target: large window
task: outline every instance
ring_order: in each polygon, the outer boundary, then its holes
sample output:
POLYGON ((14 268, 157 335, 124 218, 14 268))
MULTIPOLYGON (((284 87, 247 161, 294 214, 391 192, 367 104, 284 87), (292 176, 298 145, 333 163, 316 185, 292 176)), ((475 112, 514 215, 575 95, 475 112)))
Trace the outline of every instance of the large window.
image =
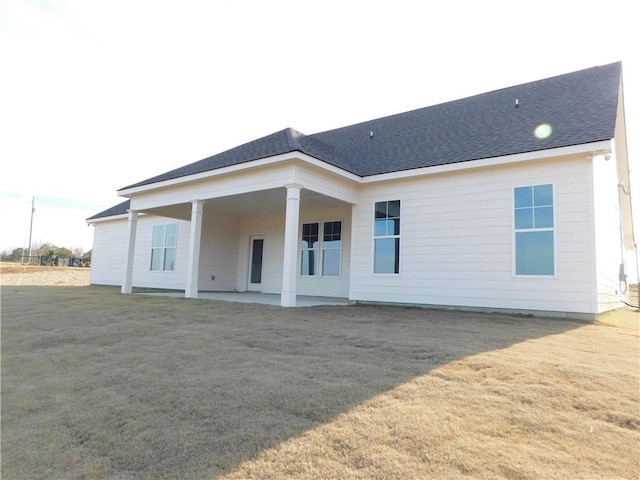
POLYGON ((514 188, 514 215, 515 237, 515 274, 526 276, 536 275, 541 276, 550 276, 555 274, 554 208, 553 188, 551 184, 520 187, 514 188))
POLYGON ((322 235, 320 235, 320 223, 306 223, 302 225, 301 252, 301 276, 317 276, 321 273, 324 276, 339 276, 340 272, 342 243, 341 220, 322 223, 322 235))
POLYGON ((150 269, 153 271, 174 271, 175 267, 176 250, 177 242, 177 224, 158 225, 153 227, 152 236, 152 243, 150 269))
POLYGON ((307 223, 302 226, 301 260, 301 275, 306 276, 316 276, 318 269, 319 243, 319 223, 307 223))
POLYGON ((398 274, 400 262, 400 200, 375 202, 374 229, 374 273, 379 274, 398 274))
POLYGON ((340 276, 341 254, 342 247, 341 232, 341 221, 333 221, 331 222, 325 222, 323 226, 322 259, 322 276, 340 276))

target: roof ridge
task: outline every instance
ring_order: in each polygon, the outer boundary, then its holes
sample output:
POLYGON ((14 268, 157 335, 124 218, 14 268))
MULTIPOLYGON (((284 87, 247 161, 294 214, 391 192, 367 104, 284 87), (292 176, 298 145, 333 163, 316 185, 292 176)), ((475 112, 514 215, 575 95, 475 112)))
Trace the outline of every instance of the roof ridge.
POLYGON ((307 135, 291 127, 287 127, 282 131, 286 136, 286 140, 288 147, 294 150, 302 150, 302 145, 301 140, 307 136, 307 135))

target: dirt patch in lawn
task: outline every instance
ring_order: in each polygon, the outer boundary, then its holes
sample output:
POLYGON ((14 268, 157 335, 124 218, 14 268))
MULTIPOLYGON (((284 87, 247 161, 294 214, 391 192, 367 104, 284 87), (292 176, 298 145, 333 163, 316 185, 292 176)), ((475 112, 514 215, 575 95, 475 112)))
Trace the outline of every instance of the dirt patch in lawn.
POLYGON ((90 269, 82 267, 64 267, 29 265, 23 265, 15 263, 0 262, 0 285, 40 285, 77 286, 87 286, 90 282, 90 269))
POLYGON ((548 478, 638 478, 640 442, 638 313, 623 310, 590 324, 565 320, 438 311, 396 307, 356 306, 291 309, 258 305, 120 294, 117 288, 2 285, 2 479, 92 478, 97 479, 273 479, 548 478))

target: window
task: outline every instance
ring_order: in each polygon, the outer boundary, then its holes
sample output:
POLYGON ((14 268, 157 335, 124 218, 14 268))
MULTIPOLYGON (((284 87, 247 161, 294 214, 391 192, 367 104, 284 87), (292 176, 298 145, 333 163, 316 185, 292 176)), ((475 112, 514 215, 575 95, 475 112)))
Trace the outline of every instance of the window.
POLYGON ((555 274, 554 219, 553 188, 551 184, 532 186, 514 188, 514 215, 515 237, 515 275, 532 275, 549 276, 555 274))
POLYGON ((322 257, 322 276, 340 276, 341 254, 342 243, 341 240, 341 221, 333 221, 331 222, 325 222, 323 226, 322 257))
POLYGON ((175 267, 176 250, 177 242, 177 224, 167 224, 153 226, 152 237, 151 262, 150 269, 153 271, 174 271, 175 267))
POLYGON ((374 273, 379 274, 398 274, 400 261, 400 199, 395 201, 375 202, 374 231, 374 273))
POLYGON ((320 223, 306 223, 302 225, 301 258, 301 276, 316 276, 321 273, 324 276, 340 276, 342 242, 341 227, 341 221, 332 221, 322 223, 322 236, 320 236, 320 223), (320 272, 320 265, 323 266, 320 272))
POLYGON ((302 240, 301 249, 302 253, 301 260, 301 275, 306 276, 313 276, 317 274, 319 245, 319 223, 308 223, 302 225, 302 240))

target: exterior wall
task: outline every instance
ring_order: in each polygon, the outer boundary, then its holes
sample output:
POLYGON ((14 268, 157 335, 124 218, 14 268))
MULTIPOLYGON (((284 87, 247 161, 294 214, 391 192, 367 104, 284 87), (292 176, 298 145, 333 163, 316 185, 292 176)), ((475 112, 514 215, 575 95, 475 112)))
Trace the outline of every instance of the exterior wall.
MULTIPOLYGON (((138 219, 133 272, 133 286, 140 287, 178 289, 184 289, 186 278, 186 262, 188 254, 189 222, 155 216, 140 215, 138 219), (165 223, 178 223, 178 242, 176 250, 176 269, 172 272, 150 272, 151 240, 153 226, 165 223)), ((90 283, 98 285, 122 285, 124 275, 126 259, 128 221, 126 217, 112 220, 96 222, 95 227, 90 283)))
MULTIPOLYGON (((353 205, 300 210, 300 223, 341 220, 343 224, 342 273, 339 278, 297 277, 297 294, 347 297, 354 300, 380 302, 593 315, 619 305, 620 226, 615 162, 598 156, 593 162, 581 154, 543 161, 539 160, 380 181, 372 179, 352 190, 338 180, 335 185, 337 196, 348 196, 353 205), (517 277, 514 273, 513 187, 546 184, 554 185, 555 276, 541 278, 517 277), (401 230, 400 275, 373 275, 373 222, 374 202, 401 199, 401 230)), ((233 216, 207 209, 205 204, 199 275, 199 290, 227 291, 247 289, 251 235, 262 235, 265 241, 262 292, 276 294, 281 292, 284 234, 284 212, 265 215, 233 216)), ((184 289, 186 276, 189 241, 189 221, 141 215, 138 222, 133 281, 134 286, 184 289), (150 272, 149 267, 153 224, 178 222, 177 269, 173 272, 150 272)), ((120 285, 124 273, 127 219, 96 222, 91 282, 97 284, 120 285)), ((311 168, 280 165, 263 178, 270 186, 276 185, 272 175, 285 174, 287 182, 292 178, 311 190, 323 191, 332 180, 328 174, 314 176, 311 168)), ((232 185, 225 189, 220 183, 201 185, 197 199, 219 196, 224 191, 237 194, 241 179, 233 177, 232 185)), ((262 188, 255 177, 249 176, 247 190, 262 188)), ((141 195, 141 205, 151 200, 141 195)), ((298 273, 301 253, 298 249, 298 273)))
MULTIPOLYGON (((250 240, 252 236, 264 236, 264 244, 262 293, 281 294, 283 276, 284 214, 271 214, 273 215, 249 216, 243 217, 240 221, 240 231, 238 241, 237 273, 238 281, 236 287, 237 291, 247 291, 250 249, 250 240)), ((343 244, 340 277, 303 277, 299 276, 300 266, 300 253, 298 241, 297 294, 304 295, 339 297, 347 297, 349 291, 351 206, 336 208, 324 208, 300 211, 299 237, 302 223, 342 220, 343 244)))
POLYGON ((495 167, 366 185, 362 187, 360 201, 353 208, 352 254, 350 298, 354 300, 450 306, 596 314, 595 295, 595 268, 591 260, 593 252, 590 182, 590 165, 584 156, 495 167), (514 272, 513 187, 547 183, 554 184, 556 273, 554 277, 536 278, 515 277, 514 272), (375 202, 401 199, 401 222, 400 275, 373 275, 373 215, 375 202))
MULTIPOLYGON (((281 294, 283 276, 284 214, 259 215, 239 217, 205 209, 203 220, 199 272, 199 291, 247 291, 250 237, 260 235, 265 238, 262 293, 281 294)), ((134 262, 133 287, 161 288, 181 290, 185 289, 190 229, 187 221, 149 215, 141 215, 138 220, 134 262), (151 241, 153 225, 178 222, 178 241, 176 253, 176 269, 172 272, 150 271, 151 241)), ((343 244, 340 277, 298 277, 298 294, 305 295, 347 297, 349 289, 351 206, 337 208, 323 208, 300 211, 300 223, 342 220, 343 244)), ((91 284, 121 285, 124 275, 128 219, 121 218, 116 220, 97 222, 94 237, 93 263, 91 273, 91 284)), ((300 251, 298 251, 298 272, 300 263, 300 251)))
POLYGON ((601 156, 596 156, 593 161, 593 198, 595 227, 595 257, 597 276, 597 300, 599 313, 621 307, 620 300, 625 286, 620 284, 619 278, 620 264, 624 262, 621 232, 621 218, 617 169, 615 159, 606 160, 601 156))
POLYGON ((90 283, 96 285, 121 285, 124 277, 125 264, 126 260, 126 248, 128 221, 126 218, 118 218, 118 219, 96 222, 94 226, 94 234, 92 254, 92 263, 90 271, 90 283))
POLYGON ((239 228, 237 266, 237 279, 236 290, 241 291, 247 291, 248 282, 250 247, 250 237, 255 236, 263 236, 264 240, 262 286, 262 293, 280 294, 282 289, 283 271, 284 219, 284 214, 245 216, 241 218, 239 228))
MULTIPOLYGON (((133 287, 142 287, 172 289, 184 290, 186 284, 187 264, 189 246, 190 226, 189 222, 159 216, 141 215, 138 219, 132 281, 133 287), (175 271, 150 271, 151 249, 151 244, 153 225, 177 223, 177 240, 175 266, 175 271)), ((124 273, 124 259, 121 265, 124 273)), ((123 249, 126 253, 126 244, 123 249)))
POLYGON ((238 217, 208 210, 205 205, 201 242, 199 269, 199 291, 232 291, 236 290, 237 278, 238 239, 240 224, 238 217))

